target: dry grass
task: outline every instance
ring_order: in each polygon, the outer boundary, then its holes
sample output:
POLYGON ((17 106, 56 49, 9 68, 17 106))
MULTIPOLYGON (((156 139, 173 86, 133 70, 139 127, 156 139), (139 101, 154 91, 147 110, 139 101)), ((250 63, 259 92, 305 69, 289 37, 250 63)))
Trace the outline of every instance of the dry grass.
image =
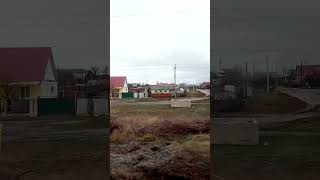
POLYGON ((112 107, 111 112, 111 155, 112 179, 180 179, 188 179, 192 178, 201 179, 209 179, 210 152, 209 129, 210 110, 209 105, 197 105, 192 108, 179 108, 175 109, 165 105, 152 105, 154 106, 142 105, 126 106, 112 107))
POLYGON ((183 135, 199 133, 205 133, 209 131, 209 118, 197 118, 177 117, 169 119, 167 118, 153 117, 139 116, 137 117, 128 117, 112 118, 111 123, 111 132, 112 130, 111 139, 112 142, 129 142, 134 140, 141 141, 154 141, 161 137, 171 137, 177 135, 183 135))

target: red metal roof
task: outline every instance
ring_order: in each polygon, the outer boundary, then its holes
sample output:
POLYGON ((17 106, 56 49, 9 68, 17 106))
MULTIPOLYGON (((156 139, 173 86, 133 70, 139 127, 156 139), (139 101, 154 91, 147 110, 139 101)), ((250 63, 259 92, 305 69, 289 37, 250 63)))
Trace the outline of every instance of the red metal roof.
POLYGON ((122 89, 126 81, 126 77, 124 76, 112 76, 114 77, 110 77, 110 87, 111 89, 115 88, 119 88, 120 86, 122 89))
POLYGON ((48 62, 51 56, 51 48, 47 47, 40 47, 38 48, 28 47, 26 48, 0 48, 0 81, 16 81, 20 82, 35 81, 40 81, 44 79, 45 74, 48 62))

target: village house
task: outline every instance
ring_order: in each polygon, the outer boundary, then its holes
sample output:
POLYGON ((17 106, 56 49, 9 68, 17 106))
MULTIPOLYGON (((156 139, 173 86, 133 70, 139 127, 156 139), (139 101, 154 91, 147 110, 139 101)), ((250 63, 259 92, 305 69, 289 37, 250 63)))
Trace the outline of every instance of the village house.
POLYGON ((148 88, 146 87, 133 87, 129 89, 130 90, 128 91, 133 93, 133 98, 147 98, 149 95, 148 88))
POLYGON ((121 95, 124 93, 128 93, 128 89, 127 78, 124 76, 111 76, 110 79, 110 96, 113 97, 117 97, 121 98, 121 95))
POLYGON ((84 69, 59 69, 57 70, 58 78, 58 91, 59 97, 85 97, 86 95, 86 85, 87 81, 86 77, 87 77, 89 71, 84 69))
POLYGON ((0 48, 0 98, 1 104, 0 112, 2 116, 13 115, 22 115, 37 116, 37 99, 40 97, 57 97, 58 93, 56 71, 51 48, 47 47, 30 47, 26 48, 0 48))
POLYGON ((150 87, 151 93, 151 97, 157 98, 166 97, 173 97, 174 95, 174 93, 177 87, 175 84, 164 84, 160 83, 156 85, 151 85, 150 87))
POLYGON ((300 82, 301 79, 306 82, 308 82, 310 86, 320 86, 320 65, 302 65, 302 67, 300 66, 296 66, 296 81, 300 82))

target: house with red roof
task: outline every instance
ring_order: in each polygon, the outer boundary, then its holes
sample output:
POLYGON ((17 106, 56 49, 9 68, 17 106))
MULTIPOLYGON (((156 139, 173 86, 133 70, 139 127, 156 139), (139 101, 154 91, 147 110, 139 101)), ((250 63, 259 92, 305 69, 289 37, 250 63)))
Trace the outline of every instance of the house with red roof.
POLYGON ((0 48, 0 102, 2 99, 1 111, 3 114, 6 110, 9 112, 25 113, 32 112, 36 113, 36 104, 36 99, 40 97, 57 97, 58 93, 56 71, 52 51, 50 47, 24 47, 22 48, 0 48), (34 101, 29 104, 29 100, 31 100, 34 99, 34 101))
POLYGON ((128 89, 127 78, 124 76, 111 76, 110 79, 110 92, 111 92, 113 97, 115 96, 119 96, 119 94, 126 93, 128 93, 128 89))

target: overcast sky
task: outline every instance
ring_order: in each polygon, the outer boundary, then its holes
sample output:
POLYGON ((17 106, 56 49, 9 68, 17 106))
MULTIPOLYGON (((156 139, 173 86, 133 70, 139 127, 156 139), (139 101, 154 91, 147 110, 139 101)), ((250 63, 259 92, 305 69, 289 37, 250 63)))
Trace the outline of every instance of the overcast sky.
POLYGON ((300 64, 299 56, 303 56, 303 64, 320 64, 320 4, 319 0, 270 0, 266 1, 238 0, 215 0, 213 6, 214 19, 212 24, 213 50, 214 60, 211 64, 212 70, 216 70, 219 66, 218 55, 222 60, 223 66, 228 67, 235 65, 240 64, 244 67, 244 62, 249 62, 250 71, 254 63, 256 66, 256 70, 265 71, 266 67, 266 56, 268 54, 271 70, 275 71, 276 63, 279 69, 286 68, 294 68, 295 65, 300 64))
POLYGON ((156 81, 165 82, 174 82, 174 77, 173 72, 174 64, 177 64, 177 82, 187 82, 189 83, 207 81, 210 76, 210 0, 115 0, 111 0, 110 34, 111 71, 111 76, 127 76, 128 82, 155 83, 156 81))
POLYGON ((53 53, 56 65, 60 68, 89 68, 92 66, 99 66, 104 67, 108 62, 108 36, 109 30, 107 27, 107 21, 109 17, 107 15, 107 0, 29 0, 25 1, 17 0, 1 0, 0 5, 0 47, 22 47, 49 46, 53 48, 53 53))

